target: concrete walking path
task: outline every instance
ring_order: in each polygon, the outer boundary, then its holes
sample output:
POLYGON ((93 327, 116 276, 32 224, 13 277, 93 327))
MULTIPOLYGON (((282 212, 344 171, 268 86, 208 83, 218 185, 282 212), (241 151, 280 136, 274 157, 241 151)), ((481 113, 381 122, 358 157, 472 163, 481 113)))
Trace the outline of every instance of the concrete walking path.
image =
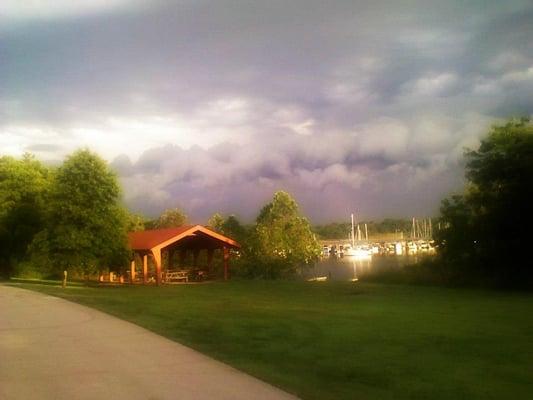
POLYGON ((296 399, 285 392, 184 346, 129 323, 90 308, 61 299, 22 289, 0 285, 0 400, 75 399, 153 400, 174 399, 210 399, 255 399, 296 399))

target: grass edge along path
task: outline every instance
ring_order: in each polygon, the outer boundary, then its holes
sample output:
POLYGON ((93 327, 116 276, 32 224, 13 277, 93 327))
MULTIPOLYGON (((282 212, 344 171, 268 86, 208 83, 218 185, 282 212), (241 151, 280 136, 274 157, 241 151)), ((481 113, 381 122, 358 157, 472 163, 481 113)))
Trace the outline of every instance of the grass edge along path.
POLYGON ((240 281, 234 282, 156 287, 87 287, 74 285, 64 289, 52 284, 16 283, 10 284, 60 297, 92 307, 137 324, 195 349, 306 399, 411 399, 415 398, 452 399, 462 398, 475 399, 527 398, 533 391, 533 295, 525 293, 509 293, 462 289, 376 284, 240 281))

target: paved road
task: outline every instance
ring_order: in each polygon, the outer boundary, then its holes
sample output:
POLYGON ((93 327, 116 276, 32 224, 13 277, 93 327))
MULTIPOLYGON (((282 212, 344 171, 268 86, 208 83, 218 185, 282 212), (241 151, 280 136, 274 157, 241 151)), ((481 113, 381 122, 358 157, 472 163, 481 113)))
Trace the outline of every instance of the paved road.
POLYGON ((294 399, 291 395, 188 348, 134 325, 89 308, 60 299, 26 290, 0 285, 0 400, 73 399, 153 400, 166 399, 229 399, 233 400, 294 399))

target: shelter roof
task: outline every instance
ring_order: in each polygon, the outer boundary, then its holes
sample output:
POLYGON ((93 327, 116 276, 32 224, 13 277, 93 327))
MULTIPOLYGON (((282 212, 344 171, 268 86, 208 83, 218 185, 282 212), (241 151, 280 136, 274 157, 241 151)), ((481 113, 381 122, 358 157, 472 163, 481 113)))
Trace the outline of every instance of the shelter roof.
POLYGON ((132 250, 149 250, 158 247, 164 247, 177 242, 183 239, 198 236, 204 238, 209 238, 220 243, 222 245, 235 248, 240 248, 240 245, 232 239, 220 234, 200 225, 187 225, 180 227, 132 232, 128 234, 129 245, 132 250))

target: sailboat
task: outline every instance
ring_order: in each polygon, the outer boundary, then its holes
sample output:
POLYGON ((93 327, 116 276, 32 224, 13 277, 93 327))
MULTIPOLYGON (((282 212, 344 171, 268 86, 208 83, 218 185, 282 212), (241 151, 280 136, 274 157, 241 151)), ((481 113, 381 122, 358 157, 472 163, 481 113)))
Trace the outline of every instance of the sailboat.
MULTIPOLYGON (((372 257, 372 250, 369 246, 365 245, 355 245, 355 237, 354 216, 352 212, 351 217, 351 245, 344 246, 344 256, 352 256, 360 258, 365 258, 372 257)), ((361 239, 361 231, 358 224, 357 226, 357 232, 359 242, 361 239)))

